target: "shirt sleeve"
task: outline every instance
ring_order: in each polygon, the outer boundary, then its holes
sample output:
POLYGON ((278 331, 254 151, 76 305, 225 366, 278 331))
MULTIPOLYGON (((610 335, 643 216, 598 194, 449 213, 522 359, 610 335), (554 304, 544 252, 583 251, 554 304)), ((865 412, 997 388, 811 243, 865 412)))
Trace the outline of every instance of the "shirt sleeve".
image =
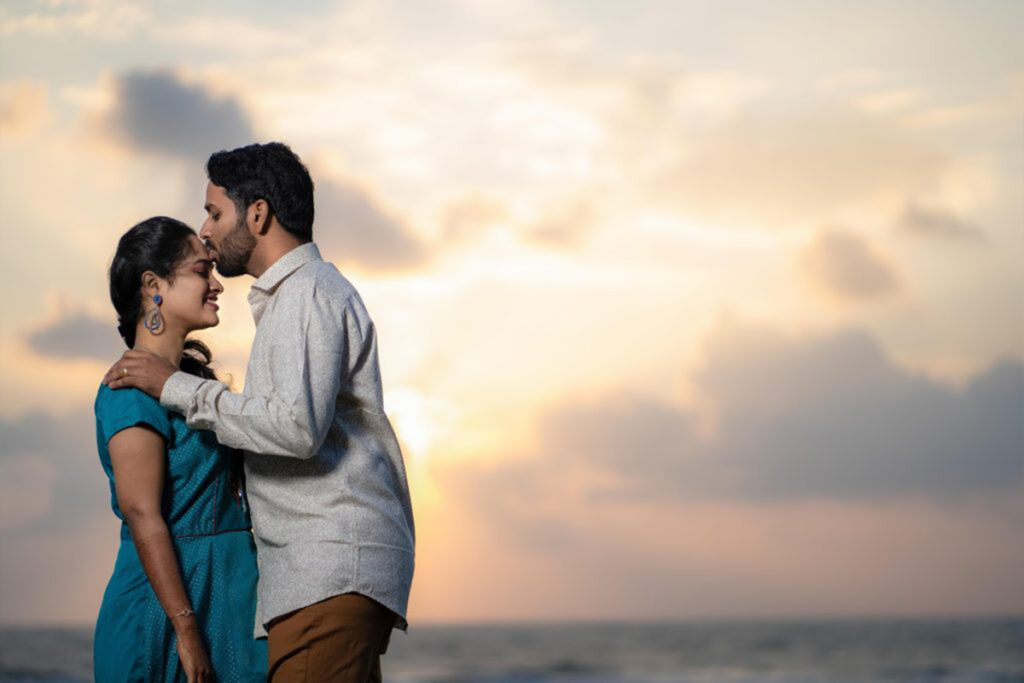
POLYGON ((162 435, 168 441, 172 440, 173 430, 166 410, 154 399, 136 388, 112 389, 102 386, 96 405, 96 413, 102 432, 104 442, 108 442, 117 433, 127 428, 140 425, 145 425, 162 435))
POLYGON ((273 393, 257 394, 246 391, 235 393, 220 381, 203 379, 180 372, 174 373, 166 382, 160 397, 162 404, 182 413, 191 428, 213 430, 221 444, 258 453, 306 459, 316 454, 323 443, 333 421, 342 380, 347 376, 351 350, 361 348, 362 336, 352 308, 352 297, 342 298, 329 288, 325 291, 314 284, 311 295, 293 297, 278 304, 293 307, 297 323, 278 327, 275 338, 267 345, 273 393))

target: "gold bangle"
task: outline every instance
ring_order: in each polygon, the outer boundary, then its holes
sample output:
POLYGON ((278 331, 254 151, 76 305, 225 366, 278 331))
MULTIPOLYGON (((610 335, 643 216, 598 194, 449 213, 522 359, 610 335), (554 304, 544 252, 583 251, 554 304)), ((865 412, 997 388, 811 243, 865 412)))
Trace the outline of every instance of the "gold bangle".
POLYGON ((173 620, 174 619, 183 616, 189 616, 194 615, 194 611, 190 608, 185 608, 172 615, 169 616, 169 619, 173 620))

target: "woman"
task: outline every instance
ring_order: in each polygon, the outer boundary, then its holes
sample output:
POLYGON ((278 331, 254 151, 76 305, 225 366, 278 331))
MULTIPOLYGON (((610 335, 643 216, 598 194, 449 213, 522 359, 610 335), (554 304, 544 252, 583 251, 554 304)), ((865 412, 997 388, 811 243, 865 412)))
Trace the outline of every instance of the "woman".
MULTIPOLYGON (((255 550, 242 483, 239 453, 219 446, 211 432, 188 429, 181 415, 167 411, 157 401, 137 389, 116 389, 101 385, 95 405, 99 457, 110 482, 113 513, 122 520, 120 550, 99 612, 94 639, 94 672, 97 683, 129 681, 264 681, 266 676, 266 641, 253 639, 257 573, 255 550)), ((156 216, 133 227, 121 238, 109 270, 110 296, 119 317, 118 329, 128 347, 159 354, 189 373, 212 378, 210 351, 201 342, 186 339, 188 333, 218 324, 216 298, 223 288, 213 274, 208 251, 189 226, 170 218, 156 216)))

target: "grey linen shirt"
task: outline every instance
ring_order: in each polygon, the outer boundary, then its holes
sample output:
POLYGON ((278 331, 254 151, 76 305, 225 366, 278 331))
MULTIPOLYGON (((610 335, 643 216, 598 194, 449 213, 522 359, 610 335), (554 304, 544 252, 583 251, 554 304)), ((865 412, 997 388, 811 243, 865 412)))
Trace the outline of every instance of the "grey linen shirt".
POLYGON ((182 414, 191 428, 213 430, 221 444, 245 450, 246 485, 258 555, 259 575, 254 637, 266 636, 266 624, 273 618, 344 592, 356 592, 376 600, 398 615, 397 627, 407 628, 406 613, 414 566, 414 524, 405 467, 397 439, 384 410, 375 328, 355 287, 331 263, 323 261, 315 243, 302 244, 279 259, 253 283, 248 299, 257 325, 243 391, 235 394, 223 383, 176 371, 167 381, 159 399, 163 405, 182 414))

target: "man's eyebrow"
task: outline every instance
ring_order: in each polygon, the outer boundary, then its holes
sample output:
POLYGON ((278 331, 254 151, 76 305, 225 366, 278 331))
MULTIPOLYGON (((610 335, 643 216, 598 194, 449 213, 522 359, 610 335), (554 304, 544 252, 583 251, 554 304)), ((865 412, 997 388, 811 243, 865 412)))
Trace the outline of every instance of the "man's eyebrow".
POLYGON ((212 203, 205 203, 204 208, 208 213, 212 212, 213 209, 216 208, 212 203))

